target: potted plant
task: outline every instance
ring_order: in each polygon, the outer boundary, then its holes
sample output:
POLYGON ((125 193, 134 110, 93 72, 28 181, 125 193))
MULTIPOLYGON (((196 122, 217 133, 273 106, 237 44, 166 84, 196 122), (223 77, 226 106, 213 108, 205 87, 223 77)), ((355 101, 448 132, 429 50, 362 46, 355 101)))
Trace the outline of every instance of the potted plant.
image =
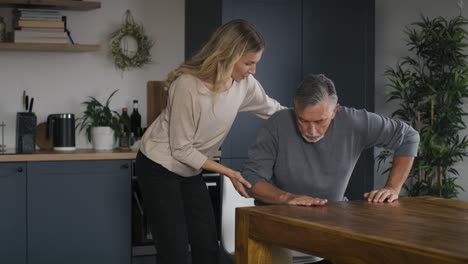
POLYGON ((87 101, 81 103, 86 106, 83 116, 77 119, 77 127, 81 133, 84 128, 88 141, 92 143, 94 149, 99 150, 108 150, 113 149, 114 143, 120 134, 120 117, 119 113, 110 109, 109 105, 112 97, 119 90, 116 90, 110 94, 105 104, 100 103, 95 97, 90 96, 87 101))
MULTIPOLYGON (((408 179, 404 187, 409 196, 429 195, 450 198, 456 198, 458 193, 464 189, 456 183, 456 179, 461 176, 454 167, 458 162, 468 155, 467 151, 468 143, 466 137, 460 137, 460 132, 467 128, 462 118, 467 114, 463 108, 463 102, 468 96, 468 55, 463 52, 468 45, 465 41, 467 34, 465 30, 468 20, 460 15, 449 20, 439 17, 432 19, 422 16, 422 21, 413 23, 414 28, 408 28, 405 32, 409 39, 407 43, 413 55, 405 57, 393 68, 388 69, 385 74, 390 83, 389 97, 388 101, 399 101, 399 107, 392 115, 412 125, 420 134, 421 140, 418 153, 408 179)), ((389 152, 383 151, 377 158, 379 165, 389 156, 389 152)))

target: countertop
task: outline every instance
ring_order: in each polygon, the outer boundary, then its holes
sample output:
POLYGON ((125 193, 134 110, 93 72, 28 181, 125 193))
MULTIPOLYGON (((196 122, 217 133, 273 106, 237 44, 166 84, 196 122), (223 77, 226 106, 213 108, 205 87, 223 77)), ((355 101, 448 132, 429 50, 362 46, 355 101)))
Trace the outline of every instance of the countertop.
MULTIPOLYGON (((55 161, 78 160, 118 160, 116 159, 124 160, 135 159, 137 152, 130 150, 122 150, 116 149, 109 151, 98 151, 91 149, 78 149, 74 151, 64 152, 66 151, 51 151, 39 150, 31 154, 19 154, 13 151, 15 149, 7 149, 7 151, 3 153, 0 152, 0 162, 14 162, 37 161, 55 161)), ((222 152, 218 151, 215 153, 215 157, 220 157, 222 152)))
POLYGON ((92 149, 78 149, 74 151, 51 151, 39 150, 31 154, 20 154, 16 153, 11 149, 7 149, 6 153, 0 153, 0 162, 13 162, 36 161, 55 161, 78 160, 104 160, 127 159, 135 159, 137 152, 129 150, 120 150, 116 149, 109 151, 96 151, 92 149))

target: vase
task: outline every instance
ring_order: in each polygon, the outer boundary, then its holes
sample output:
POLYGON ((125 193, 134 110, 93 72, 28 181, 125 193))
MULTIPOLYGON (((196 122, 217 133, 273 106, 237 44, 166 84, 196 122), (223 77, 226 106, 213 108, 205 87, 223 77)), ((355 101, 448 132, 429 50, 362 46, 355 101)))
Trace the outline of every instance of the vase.
POLYGON ((114 147, 114 131, 109 127, 92 127, 91 130, 91 136, 93 149, 98 150, 112 150, 114 147))

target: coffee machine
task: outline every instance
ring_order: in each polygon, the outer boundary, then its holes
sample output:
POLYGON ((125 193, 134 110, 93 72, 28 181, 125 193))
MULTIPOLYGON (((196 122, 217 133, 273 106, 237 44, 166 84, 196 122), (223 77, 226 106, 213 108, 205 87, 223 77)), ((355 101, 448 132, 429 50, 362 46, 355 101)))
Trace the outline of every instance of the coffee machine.
POLYGON ((75 141, 75 119, 74 114, 66 113, 62 113, 58 114, 52 114, 48 116, 47 121, 47 131, 46 136, 48 139, 52 137, 53 149, 57 151, 72 151, 76 150, 75 141))

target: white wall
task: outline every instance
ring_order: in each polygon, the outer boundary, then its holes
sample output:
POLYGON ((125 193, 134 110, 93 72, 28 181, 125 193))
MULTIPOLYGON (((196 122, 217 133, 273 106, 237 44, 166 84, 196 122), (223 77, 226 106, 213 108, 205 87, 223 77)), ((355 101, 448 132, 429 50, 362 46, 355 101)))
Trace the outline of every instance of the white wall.
MULTIPOLYGON (((31 96, 35 98, 34 109, 38 119, 38 123, 44 122, 50 113, 74 113, 80 117, 83 107, 79 104, 89 96, 94 96, 103 101, 114 89, 119 89, 111 104, 112 108, 120 112, 122 107, 132 108, 132 99, 138 99, 140 103, 139 108, 142 115, 142 125, 146 127, 146 81, 151 80, 158 80, 164 78, 169 71, 183 61, 184 55, 184 0, 96 0, 101 2, 102 8, 89 11, 63 11, 63 15, 67 15, 72 36, 77 43, 90 44, 101 43, 101 49, 96 52, 37 52, 15 51, 0 51, 0 120, 6 123, 5 141, 8 148, 14 148, 15 136, 15 120, 16 112, 21 111, 21 97, 24 89, 31 96), (143 23, 147 34, 157 41, 152 50, 153 63, 145 68, 122 73, 114 68, 112 61, 108 56, 108 35, 119 27, 126 9, 130 9, 135 19, 143 23)), ((81 133, 77 138, 77 147, 82 148, 90 147, 81 133)), ((10 16, 11 9, 0 8, 0 16, 10 16)))
MULTIPOLYGON (((375 109, 377 113, 388 115, 395 110, 395 104, 384 103, 387 98, 383 91, 388 89, 385 85, 388 83, 383 74, 388 67, 393 67, 397 64, 397 59, 410 54, 406 46, 406 36, 403 32, 406 26, 412 23, 420 20, 420 14, 430 17, 443 16, 449 18, 459 14, 459 10, 457 4, 459 0, 376 0, 375 23, 375 82, 376 86, 375 97, 375 109)), ((468 158, 467 158, 457 166, 457 168, 461 176, 457 181, 466 191, 458 196, 460 199, 468 201, 468 158)), ((376 171, 375 178, 375 184, 377 188, 381 186, 385 183, 385 178, 376 171)), ((468 111, 468 104, 465 104, 465 110, 468 111)), ((464 130, 462 134, 466 135, 468 131, 464 130)), ((465 2, 466 8, 468 8, 468 1, 465 2)), ((466 10, 462 13, 466 16, 466 10)), ((468 118, 466 121, 468 125, 468 118)))

